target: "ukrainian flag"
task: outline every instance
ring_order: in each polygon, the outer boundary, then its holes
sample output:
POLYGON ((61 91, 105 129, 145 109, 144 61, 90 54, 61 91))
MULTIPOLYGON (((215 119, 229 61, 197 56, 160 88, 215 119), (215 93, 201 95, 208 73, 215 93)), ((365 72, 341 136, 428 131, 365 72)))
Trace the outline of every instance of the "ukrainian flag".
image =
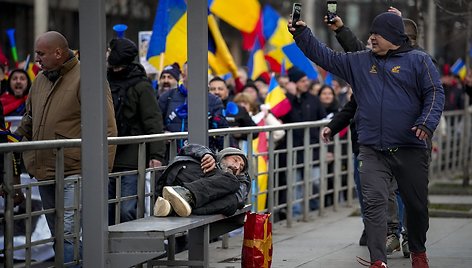
POLYGON ((208 6, 211 12, 232 26, 236 28, 241 31, 248 33, 252 32, 255 28, 260 16, 260 12, 261 8, 258 0, 234 0, 230 1, 226 0, 208 0, 208 6))
POLYGON ((256 80, 260 75, 266 72, 268 72, 268 69, 267 64, 265 60, 264 53, 260 45, 258 40, 257 39, 249 57, 248 68, 249 70, 248 75, 252 80, 256 80))
POLYGON ((160 0, 159 2, 153 27, 153 31, 149 45, 147 59, 156 69, 161 70, 163 66, 166 66, 178 61, 181 67, 187 60, 187 6, 184 0, 160 0))
POLYGON ((459 76, 463 81, 465 77, 467 72, 467 68, 465 62, 460 58, 456 60, 456 61, 451 67, 451 72, 455 75, 459 76))
POLYGON ((209 13, 208 18, 208 62, 212 71, 214 75, 222 76, 228 73, 232 73, 233 77, 237 77, 237 67, 232 56, 220 31, 216 21, 213 15, 209 13))

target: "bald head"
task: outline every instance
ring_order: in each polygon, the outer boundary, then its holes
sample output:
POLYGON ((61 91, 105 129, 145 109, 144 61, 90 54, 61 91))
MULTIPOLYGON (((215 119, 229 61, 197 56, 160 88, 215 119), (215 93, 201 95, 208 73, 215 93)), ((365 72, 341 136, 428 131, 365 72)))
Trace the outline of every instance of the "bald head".
POLYGON ((40 65, 42 69, 47 71, 54 70, 58 69, 61 65, 69 59, 69 50, 68 43, 66 39, 63 35, 58 32, 54 31, 50 31, 40 35, 35 42, 35 46, 36 60, 40 65))

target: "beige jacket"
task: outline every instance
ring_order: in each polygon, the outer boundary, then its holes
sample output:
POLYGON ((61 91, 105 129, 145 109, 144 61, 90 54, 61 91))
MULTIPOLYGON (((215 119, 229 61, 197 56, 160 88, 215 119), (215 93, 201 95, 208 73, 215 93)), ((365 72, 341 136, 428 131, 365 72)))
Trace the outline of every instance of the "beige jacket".
MULTIPOLYGON (((60 76, 56 82, 52 83, 42 72, 37 76, 32 85, 26 105, 26 113, 19 127, 15 133, 23 137, 23 140, 31 141, 81 138, 81 107, 80 84, 80 64, 76 57, 73 57, 63 65, 60 71, 60 76)), ((55 150, 37 150, 24 153, 23 158, 28 172, 33 175, 39 180, 54 178, 55 174, 55 169, 56 155, 55 150)), ((66 176, 81 173, 81 148, 64 148, 64 172, 66 176)), ((105 90, 107 102, 108 137, 117 136, 117 130, 111 93, 108 86, 105 90)), ((117 146, 109 146, 108 159, 109 172, 111 171, 117 146)))

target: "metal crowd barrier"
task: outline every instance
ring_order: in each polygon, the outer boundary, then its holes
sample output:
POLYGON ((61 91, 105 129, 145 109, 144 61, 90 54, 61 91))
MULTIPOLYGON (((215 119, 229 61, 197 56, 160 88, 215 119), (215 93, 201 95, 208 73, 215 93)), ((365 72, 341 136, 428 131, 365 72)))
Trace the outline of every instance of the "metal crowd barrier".
MULTIPOLYGON (((290 227, 297 218, 308 222, 310 213, 310 200, 316 200, 320 203, 316 212, 322 216, 327 207, 335 210, 342 204, 352 207, 355 192, 353 178, 353 162, 350 136, 350 132, 342 140, 338 135, 328 144, 310 144, 309 133, 311 128, 321 129, 329 121, 317 121, 270 126, 218 129, 209 131, 209 136, 223 136, 225 146, 229 144, 230 135, 267 132, 267 151, 257 152, 253 145, 253 135, 247 135, 246 143, 250 174, 254 182, 253 191, 249 199, 256 211, 280 214, 283 210, 286 217, 286 225, 290 227), (286 134, 286 146, 282 150, 277 146, 271 134, 275 130, 284 130, 286 134), (317 192, 311 191, 314 184, 309 171, 314 167, 319 167, 320 175, 319 188, 317 192), (304 135, 303 146, 294 147, 292 139, 294 129, 303 129, 304 135), (292 211, 295 204, 301 204, 302 214, 294 218, 292 211), (296 170, 304 170, 303 181, 295 181, 296 170), (319 149, 319 160, 311 161, 313 149, 319 149), (303 152, 305 162, 297 164, 297 152, 303 152), (303 196, 295 198, 296 187, 303 188, 303 196), (332 161, 328 163, 326 157, 328 150, 334 154, 332 161), (267 169, 262 171, 258 169, 265 157, 267 169), (267 182, 267 189, 261 189, 261 182, 267 182), (286 157, 287 161, 281 165, 280 157, 286 157), (266 181, 259 178, 266 176, 266 181)), ((81 210, 80 201, 75 207, 65 208, 61 199, 56 197, 56 209, 32 211, 32 188, 40 185, 55 184, 58 190, 63 184, 64 172, 63 168, 65 148, 80 147, 81 139, 72 140, 56 140, 18 143, 14 144, 0 144, 0 152, 5 155, 4 161, 6 173, 4 187, 10 192, 16 189, 22 189, 26 196, 25 209, 21 212, 14 208, 11 195, 6 198, 3 213, 0 217, 0 223, 4 226, 3 247, 0 251, 5 267, 14 267, 14 252, 23 251, 23 266, 29 267, 38 260, 34 259, 35 247, 54 244, 56 253, 63 252, 63 233, 57 232, 56 236, 32 241, 33 219, 48 213, 55 213, 58 220, 66 209, 81 210), (12 160, 13 152, 52 149, 56 150, 56 175, 54 180, 35 182, 24 185, 13 185, 12 160), (24 243, 14 243, 15 227, 20 221, 24 221, 24 243)), ((437 179, 450 174, 468 170, 471 165, 471 107, 467 110, 444 113, 444 127, 439 127, 435 136, 431 167, 431 179, 437 179)), ((146 143, 161 140, 169 141, 170 160, 174 157, 177 150, 177 140, 187 138, 186 132, 126 137, 114 137, 107 140, 113 145, 135 143, 140 144, 138 170, 108 174, 109 176, 119 179, 126 174, 138 174, 138 193, 134 196, 111 199, 107 202, 115 208, 115 223, 119 222, 119 209, 121 202, 132 199, 137 199, 137 218, 143 217, 148 213, 152 213, 152 208, 155 200, 154 187, 160 171, 166 167, 152 169, 146 168, 145 157, 146 143)), ((78 257, 78 244, 80 240, 80 229, 76 229, 71 236, 76 245, 76 257, 78 257)), ((56 254, 54 265, 58 267, 63 266, 63 257, 56 254)), ((64 230, 63 221, 59 220, 56 223, 56 230, 64 230)), ((80 223, 80 213, 76 219, 80 223)))

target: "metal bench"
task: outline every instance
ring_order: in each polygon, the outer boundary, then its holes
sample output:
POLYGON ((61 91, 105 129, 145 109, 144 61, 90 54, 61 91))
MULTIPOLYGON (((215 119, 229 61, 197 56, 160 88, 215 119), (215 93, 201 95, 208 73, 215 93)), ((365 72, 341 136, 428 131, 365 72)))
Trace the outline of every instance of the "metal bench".
POLYGON ((109 255, 110 263, 109 267, 128 267, 148 261, 161 255, 166 251, 164 245, 164 240, 168 239, 168 245, 167 260, 153 260, 152 265, 209 267, 209 248, 210 240, 224 234, 243 226, 244 222, 245 213, 251 210, 251 205, 247 205, 234 214, 227 217, 221 214, 200 216, 196 215, 191 215, 188 217, 147 217, 115 225, 109 227, 109 255), (188 231, 189 240, 188 249, 188 260, 175 260, 175 235, 188 231))

